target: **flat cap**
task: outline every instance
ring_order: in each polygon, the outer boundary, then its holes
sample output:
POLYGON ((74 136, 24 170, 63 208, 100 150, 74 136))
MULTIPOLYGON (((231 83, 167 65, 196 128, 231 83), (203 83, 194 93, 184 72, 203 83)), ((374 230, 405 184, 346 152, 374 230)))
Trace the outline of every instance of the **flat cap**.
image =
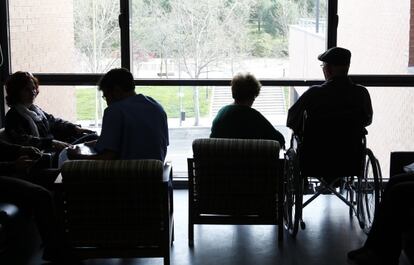
POLYGON ((323 62, 335 65, 350 65, 351 53, 349 50, 339 47, 333 47, 318 56, 318 59, 323 62))

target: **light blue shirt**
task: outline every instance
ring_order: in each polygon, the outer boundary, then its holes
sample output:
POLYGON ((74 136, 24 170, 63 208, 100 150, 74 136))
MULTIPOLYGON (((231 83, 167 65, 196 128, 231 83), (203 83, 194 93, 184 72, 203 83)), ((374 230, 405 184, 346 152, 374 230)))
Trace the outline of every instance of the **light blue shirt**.
POLYGON ((150 97, 139 94, 113 103, 105 109, 103 117, 102 128, 101 134, 95 147, 96 151, 100 153, 106 150, 112 151, 118 154, 119 159, 155 159, 164 161, 169 143, 167 117, 166 113, 160 104, 150 97))

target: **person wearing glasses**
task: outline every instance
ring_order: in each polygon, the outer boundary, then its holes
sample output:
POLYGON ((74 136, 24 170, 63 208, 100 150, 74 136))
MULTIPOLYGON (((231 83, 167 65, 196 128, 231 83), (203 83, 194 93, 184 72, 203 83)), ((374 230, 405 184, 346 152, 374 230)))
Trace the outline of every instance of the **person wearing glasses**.
POLYGON ((133 75, 126 68, 116 68, 111 70, 103 76, 99 83, 99 90, 101 90, 108 106, 104 112, 101 133, 97 141, 86 143, 94 152, 85 154, 79 146, 68 149, 68 155, 69 159, 84 159, 105 160, 120 159, 124 160, 137 159, 153 159, 164 161, 169 143, 167 115, 162 106, 154 99, 145 95, 136 93, 133 75))
POLYGON ((357 113, 358 117, 351 117, 357 119, 356 123, 363 128, 371 124, 373 113, 370 96, 366 88, 360 85, 354 84, 348 76, 348 72, 350 65, 351 53, 349 50, 339 47, 333 47, 317 57, 322 62, 321 66, 326 80, 323 84, 312 86, 305 92, 289 110, 287 121, 287 126, 293 130, 299 136, 302 132, 304 121, 303 121, 305 112, 309 115, 328 115, 334 113, 343 113, 348 110, 353 114, 357 113))
POLYGON ((5 86, 7 95, 6 100, 7 104, 10 108, 6 115, 5 124, 5 130, 8 137, 12 143, 24 146, 32 146, 49 152, 59 152, 70 145, 73 142, 87 134, 94 137, 92 131, 84 129, 79 126, 54 116, 44 111, 34 103, 36 98, 39 93, 39 82, 33 75, 27 72, 19 72, 13 74, 6 82, 5 86))

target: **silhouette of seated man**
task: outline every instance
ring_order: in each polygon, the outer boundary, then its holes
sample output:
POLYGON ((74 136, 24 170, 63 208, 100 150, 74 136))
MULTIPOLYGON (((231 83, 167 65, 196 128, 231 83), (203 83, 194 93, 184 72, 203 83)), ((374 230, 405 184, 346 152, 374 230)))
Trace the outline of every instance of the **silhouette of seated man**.
POLYGON ((354 264, 361 265, 395 265, 399 264, 399 258, 402 248, 402 241, 403 235, 409 228, 413 226, 414 214, 413 198, 414 186, 414 173, 406 173, 391 177, 387 185, 378 208, 375 214, 373 224, 366 241, 363 247, 349 252, 348 257, 354 264))
POLYGON ((127 69, 121 68, 111 70, 102 77, 99 84, 99 88, 103 93, 103 97, 106 101, 108 106, 104 111, 101 134, 96 142, 88 143, 96 152, 96 154, 82 154, 81 148, 68 148, 68 157, 72 159, 98 159, 102 160, 123 159, 154 159, 164 161, 167 151, 167 147, 169 143, 167 117, 166 113, 160 104, 150 97, 140 94, 136 94, 134 80, 132 75, 127 69))
POLYGON ((260 92, 261 84, 254 76, 249 73, 240 73, 232 78, 231 86, 234 103, 221 108, 213 121, 210 137, 213 138, 228 138, 251 139, 266 139, 278 141, 281 147, 284 147, 285 143, 283 135, 273 127, 273 125, 259 112, 252 107, 253 103, 260 92))
POLYGON ((308 176, 322 177, 330 182, 338 177, 354 175, 358 174, 360 170, 360 162, 362 158, 364 147, 361 140, 366 133, 365 127, 371 124, 373 114, 370 97, 366 88, 360 85, 354 84, 348 76, 348 71, 350 66, 351 52, 345 48, 333 47, 317 57, 322 63, 322 68, 326 81, 320 85, 311 86, 288 111, 287 126, 291 128, 296 135, 304 136, 300 154, 301 170, 308 176), (331 151, 336 152, 339 156, 332 155, 331 151))

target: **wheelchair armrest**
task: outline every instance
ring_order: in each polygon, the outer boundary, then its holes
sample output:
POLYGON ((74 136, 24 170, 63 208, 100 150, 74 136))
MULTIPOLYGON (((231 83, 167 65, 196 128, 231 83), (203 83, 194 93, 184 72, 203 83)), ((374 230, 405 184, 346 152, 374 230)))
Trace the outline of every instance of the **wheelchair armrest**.
POLYGON ((405 173, 403 169, 403 167, 414 162, 414 151, 397 151, 395 152, 391 152, 390 159, 390 177, 398 174, 405 173))

